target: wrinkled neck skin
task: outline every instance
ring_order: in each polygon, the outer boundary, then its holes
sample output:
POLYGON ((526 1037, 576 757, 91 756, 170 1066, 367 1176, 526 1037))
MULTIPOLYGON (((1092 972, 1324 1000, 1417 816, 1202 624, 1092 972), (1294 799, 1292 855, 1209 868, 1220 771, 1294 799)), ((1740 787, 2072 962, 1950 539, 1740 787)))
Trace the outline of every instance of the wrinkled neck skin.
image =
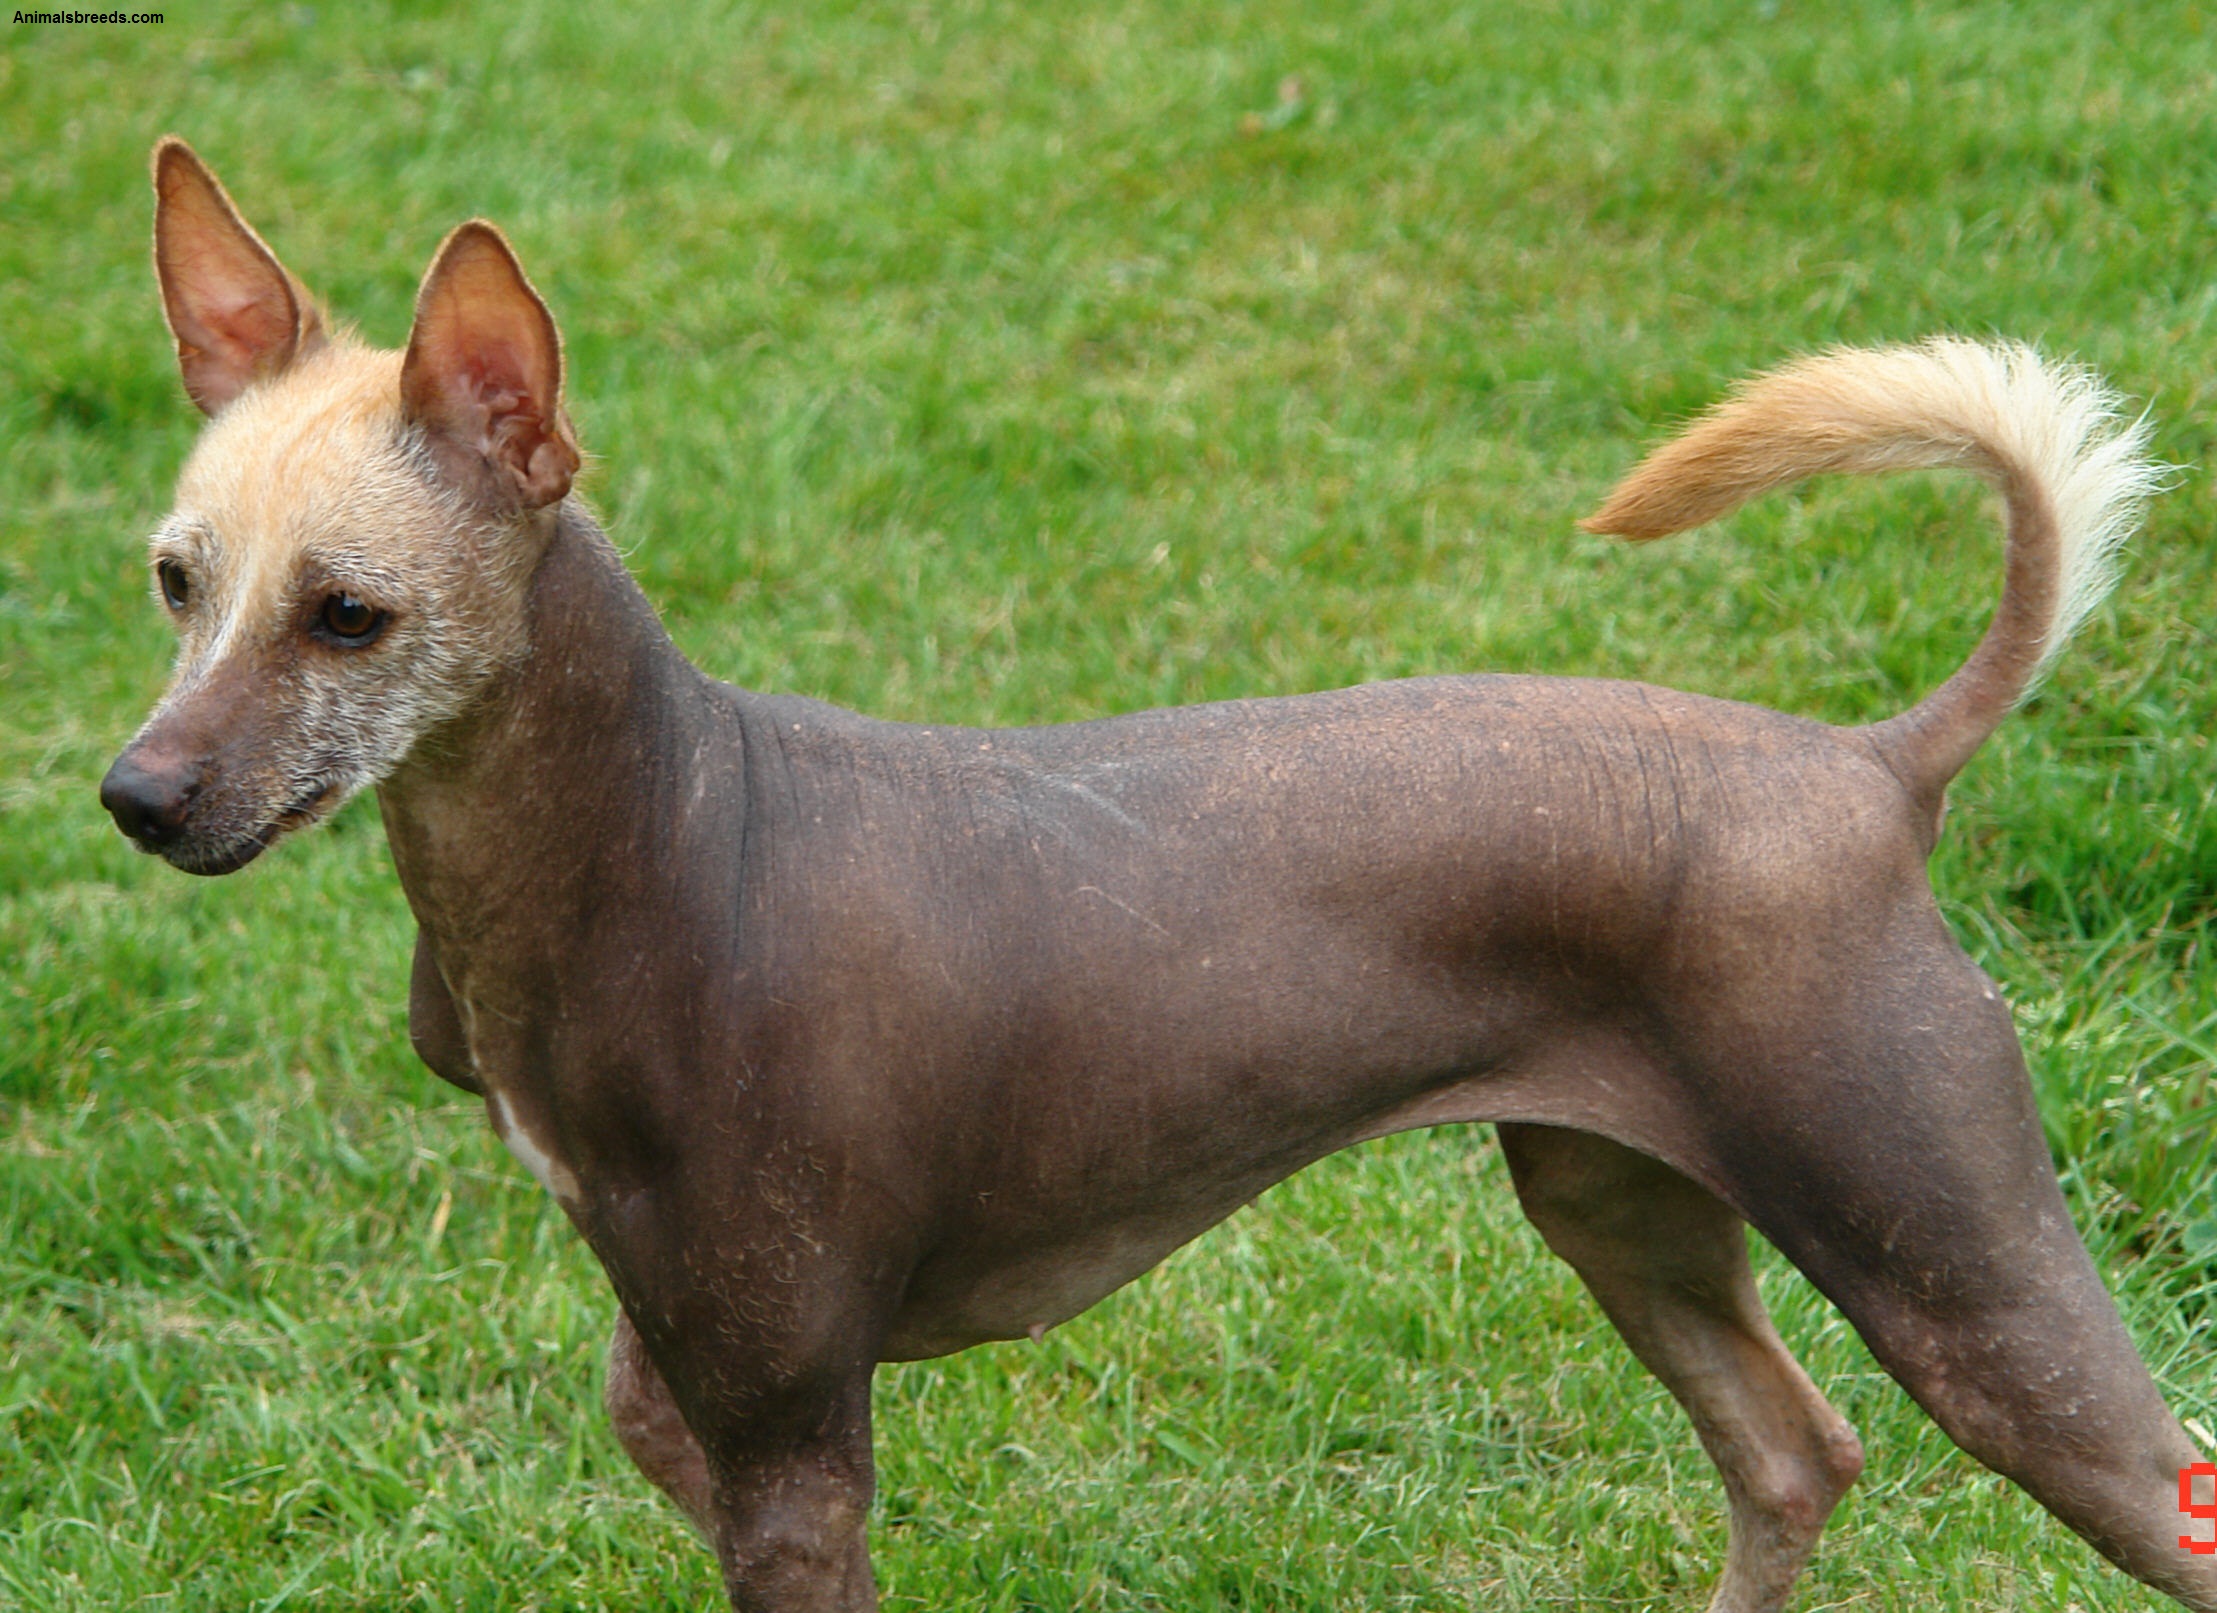
POLYGON ((683 659, 603 533, 574 499, 561 505, 547 549, 529 585, 526 613, 529 651, 501 673, 464 716, 424 741, 378 789, 388 839, 407 899, 481 1054, 471 1010, 520 1019, 581 969, 604 971, 632 939, 611 932, 668 908, 655 887, 685 865, 676 845, 717 828, 702 819, 737 807, 740 754, 736 725, 720 719, 705 679, 683 659))

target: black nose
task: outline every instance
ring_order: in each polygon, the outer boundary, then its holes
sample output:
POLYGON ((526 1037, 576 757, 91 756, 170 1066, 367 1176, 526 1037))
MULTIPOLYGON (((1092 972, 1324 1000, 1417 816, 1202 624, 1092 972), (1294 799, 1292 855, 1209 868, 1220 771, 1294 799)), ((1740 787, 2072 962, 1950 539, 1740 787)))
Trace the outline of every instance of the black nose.
POLYGON ((192 798, 197 792, 195 783, 184 776, 166 776, 146 770, 127 752, 114 763, 101 784, 100 799, 124 834, 144 847, 157 848, 175 839, 182 829, 192 798))

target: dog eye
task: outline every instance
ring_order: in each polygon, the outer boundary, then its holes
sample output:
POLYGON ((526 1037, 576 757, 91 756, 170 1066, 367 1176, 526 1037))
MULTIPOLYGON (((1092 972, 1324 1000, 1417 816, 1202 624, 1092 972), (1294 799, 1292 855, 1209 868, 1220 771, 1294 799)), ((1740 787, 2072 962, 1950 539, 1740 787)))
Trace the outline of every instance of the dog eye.
POLYGON ((165 558, 157 563, 156 572, 159 588, 164 601, 172 611, 182 611, 188 602, 190 591, 190 581, 184 568, 177 560, 165 558))
POLYGON ((372 640, 385 623, 386 614, 351 594, 340 592, 327 596, 320 614, 320 624, 331 637, 351 646, 358 646, 372 640))

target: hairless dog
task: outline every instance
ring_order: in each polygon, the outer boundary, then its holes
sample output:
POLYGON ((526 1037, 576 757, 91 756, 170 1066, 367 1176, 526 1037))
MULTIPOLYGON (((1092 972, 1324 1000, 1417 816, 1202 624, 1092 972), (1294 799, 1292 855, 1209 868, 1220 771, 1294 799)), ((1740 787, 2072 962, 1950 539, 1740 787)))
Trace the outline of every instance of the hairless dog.
POLYGON ((1516 676, 1443 677, 1013 731, 899 725, 712 682, 684 661, 579 499, 555 323, 494 228, 462 225, 430 266, 405 353, 376 351, 330 328, 196 157, 176 140, 157 148, 156 268, 189 394, 211 416, 153 545, 156 588, 182 639, 172 686, 101 789, 122 830, 188 872, 226 873, 372 783, 419 935, 409 1001, 412 1039, 433 1071, 484 1097, 492 1124, 590 1242, 621 1299, 607 1398, 626 1448, 714 1544, 735 1609, 866 1610, 873 1367, 1039 1332, 1079 1312, 1296 1169, 1359 1140, 1442 1122, 1495 1121, 1525 1211, 1689 1414, 1725 1481, 1732 1527, 1715 1610, 1777 1609, 1863 1459, 1856 1437, 1783 1348, 1751 1283, 1742 1224, 1755 1225, 1843 1311, 1885 1366, 1964 1450, 2015 1481, 2125 1570, 2197 1609, 2217 1610, 2217 1558, 2182 1549, 2178 1475, 2200 1455, 2164 1406, 2066 1214, 2005 1003, 1947 931, 1926 882, 1946 787, 2097 599, 2152 473, 2094 381, 2016 348, 1952 341, 1810 358, 1745 388, 1638 469, 1589 525, 1646 538, 1710 519, 1762 490, 1815 473, 1958 465, 1998 485, 2009 521, 2001 605, 1970 661, 1910 711, 1852 729, 1635 684, 1516 676))

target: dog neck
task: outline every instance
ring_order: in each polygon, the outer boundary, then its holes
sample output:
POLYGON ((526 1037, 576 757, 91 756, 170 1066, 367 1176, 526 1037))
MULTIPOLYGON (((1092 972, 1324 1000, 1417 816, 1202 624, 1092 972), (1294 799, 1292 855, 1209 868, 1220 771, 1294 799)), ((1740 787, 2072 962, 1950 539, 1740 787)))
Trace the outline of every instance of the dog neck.
POLYGON ((574 498, 563 503, 527 595, 528 650, 460 720, 424 742, 378 789, 389 842, 408 902, 450 975, 484 976, 488 963, 513 974, 587 952, 595 930, 621 913, 668 911, 656 885, 687 865, 682 843, 711 828, 702 818, 739 809, 741 759, 736 724, 720 721, 709 683, 681 655, 604 534, 574 498))

